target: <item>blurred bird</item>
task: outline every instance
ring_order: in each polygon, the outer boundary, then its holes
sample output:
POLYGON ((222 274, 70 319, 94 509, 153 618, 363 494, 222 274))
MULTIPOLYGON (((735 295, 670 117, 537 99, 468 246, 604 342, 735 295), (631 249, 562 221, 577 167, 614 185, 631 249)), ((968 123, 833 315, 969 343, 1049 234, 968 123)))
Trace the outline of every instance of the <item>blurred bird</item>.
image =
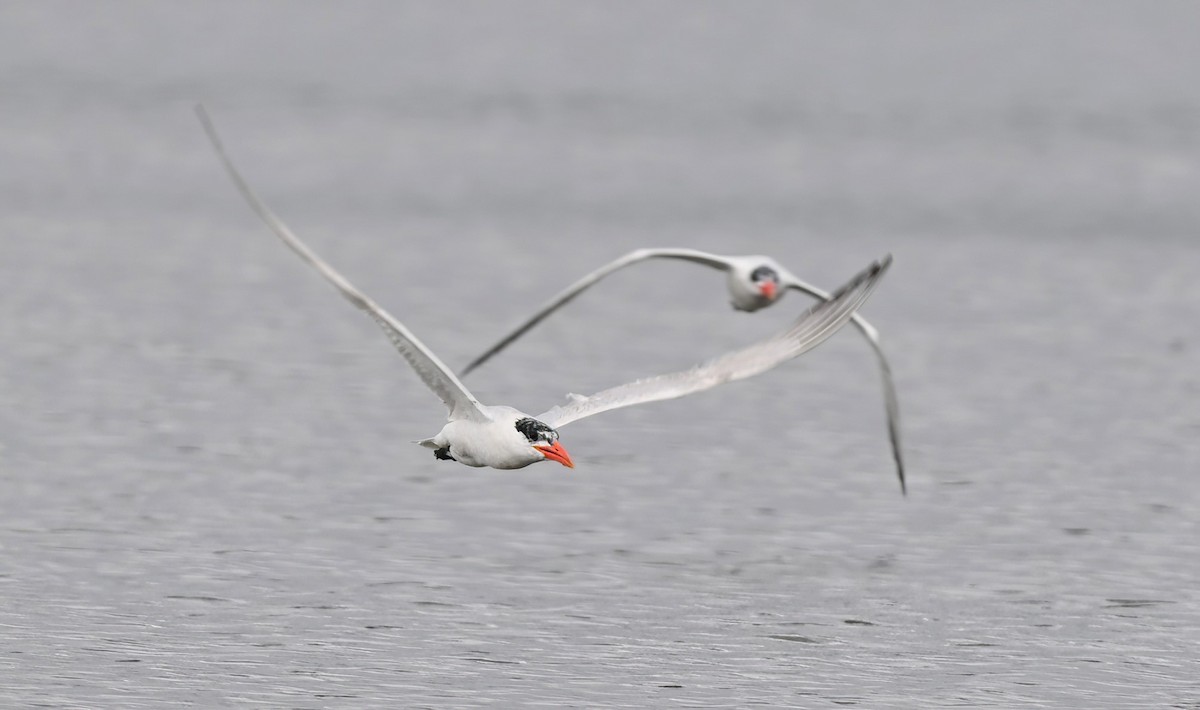
MULTIPOLYGON (((625 267, 651 259, 678 259, 726 271, 726 281, 732 306, 738 311, 753 312, 778 302, 787 290, 795 289, 827 302, 831 298, 830 294, 799 279, 768 256, 723 256, 685 248, 648 248, 633 251, 586 275, 560 292, 491 347, 469 363, 461 372, 464 377, 494 356, 555 311, 607 276, 625 267)), ((889 438, 902 490, 905 485, 905 469, 901 445, 899 404, 889 364, 882 349, 878 331, 856 312, 850 319, 867 339, 875 354, 881 371, 889 438)))
POLYGON ((570 395, 568 403, 533 417, 511 407, 482 405, 435 355, 399 321, 357 289, 303 243, 255 194, 230 160, 205 109, 197 105, 196 112, 228 174, 252 208, 288 247, 311 265, 350 301, 375 321, 424 382, 449 408, 448 422, 435 436, 415 442, 434 451, 436 459, 457 461, 469 466, 514 469, 550 459, 573 469, 575 463, 560 442, 557 427, 605 411, 637 404, 679 397, 759 374, 819 345, 850 320, 857 308, 867 299, 890 264, 890 255, 861 272, 828 300, 811 308, 784 332, 682 372, 653 377, 610 388, 589 397, 570 395))

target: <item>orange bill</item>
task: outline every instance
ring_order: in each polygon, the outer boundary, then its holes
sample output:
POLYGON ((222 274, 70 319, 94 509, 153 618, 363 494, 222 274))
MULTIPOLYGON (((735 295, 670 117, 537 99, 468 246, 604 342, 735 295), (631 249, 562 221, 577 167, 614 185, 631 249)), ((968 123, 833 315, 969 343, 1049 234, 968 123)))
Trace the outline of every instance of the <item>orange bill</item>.
POLYGON ((555 461, 569 468, 574 468, 574 465, 569 454, 559 442, 555 441, 552 445, 535 445, 534 448, 540 451, 547 459, 555 461))

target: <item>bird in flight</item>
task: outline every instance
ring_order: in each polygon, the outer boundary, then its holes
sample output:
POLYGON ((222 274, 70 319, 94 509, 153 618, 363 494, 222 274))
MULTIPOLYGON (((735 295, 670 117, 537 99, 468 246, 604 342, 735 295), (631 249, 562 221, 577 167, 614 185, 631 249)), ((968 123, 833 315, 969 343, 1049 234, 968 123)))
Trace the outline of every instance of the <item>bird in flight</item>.
POLYGON ((482 405, 441 360, 399 321, 343 277, 299 239, 256 195, 229 158, 206 110, 198 105, 195 110, 222 164, 248 204, 289 248, 314 268, 348 300, 374 320, 422 380, 449 408, 448 421, 435 436, 415 442, 434 451, 436 458, 456 461, 469 466, 516 469, 549 459, 573 469, 573 459, 559 441, 558 428, 588 416, 631 405, 685 396, 728 382, 760 374, 821 344, 849 320, 857 308, 867 299, 890 264, 890 254, 861 272, 829 299, 810 308, 785 331, 685 371, 646 378, 601 391, 589 397, 571 395, 566 405, 556 406, 535 417, 508 406, 482 405))
MULTIPOLYGON (((464 377, 486 362, 550 315, 607 276, 625 267, 651 259, 671 259, 687 261, 724 271, 732 306, 738 311, 753 312, 778 302, 786 291, 794 289, 825 301, 831 298, 830 294, 799 279, 768 256, 723 256, 686 248, 648 248, 633 251, 593 271, 559 292, 492 346, 470 362, 460 373, 464 377)), ((899 405, 889 363, 883 351, 878 331, 856 312, 850 320, 866 338, 874 351, 881 372, 889 439, 902 488, 906 477, 901 445, 899 405)))

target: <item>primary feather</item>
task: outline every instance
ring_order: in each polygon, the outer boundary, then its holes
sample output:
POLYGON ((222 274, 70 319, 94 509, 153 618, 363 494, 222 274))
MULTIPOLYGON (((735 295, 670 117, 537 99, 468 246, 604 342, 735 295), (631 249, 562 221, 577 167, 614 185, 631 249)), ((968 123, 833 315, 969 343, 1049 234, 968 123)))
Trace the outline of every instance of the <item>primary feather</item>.
POLYGON ((857 275, 827 301, 815 305, 799 317, 788 330, 685 371, 651 377, 608 389, 588 397, 576 397, 565 405, 558 406, 537 417, 556 428, 585 417, 618 408, 648 402, 680 397, 762 373, 819 345, 845 324, 873 290, 892 261, 889 255, 857 275))

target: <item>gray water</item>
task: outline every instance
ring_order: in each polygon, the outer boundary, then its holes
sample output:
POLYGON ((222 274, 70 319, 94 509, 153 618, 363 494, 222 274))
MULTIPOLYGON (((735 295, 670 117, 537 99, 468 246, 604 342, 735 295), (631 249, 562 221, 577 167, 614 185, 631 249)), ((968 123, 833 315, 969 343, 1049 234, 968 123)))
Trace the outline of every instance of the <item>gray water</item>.
MULTIPOLYGON (((174 3, 4 3, 0 16, 0 707, 876 707, 1200 707, 1200 198, 1200 9, 1189 3, 174 3), (219 168, 190 109, 204 100, 250 181, 299 233, 458 368, 556 289, 623 251, 652 245, 771 255, 808 280, 831 288, 886 251, 897 261, 864 312, 882 331, 902 399, 911 494, 901 498, 889 460, 877 374, 867 344, 853 331, 763 376, 690 398, 605 414, 562 430, 578 468, 541 465, 506 473, 441 463, 411 441, 437 432, 445 413, 373 327, 284 249, 245 207, 219 168)), ((643 264, 611 278, 467 380, 480 399, 541 412, 564 396, 691 364, 779 329, 808 304, 799 295, 753 317, 729 310, 720 276, 685 264, 643 264)))

